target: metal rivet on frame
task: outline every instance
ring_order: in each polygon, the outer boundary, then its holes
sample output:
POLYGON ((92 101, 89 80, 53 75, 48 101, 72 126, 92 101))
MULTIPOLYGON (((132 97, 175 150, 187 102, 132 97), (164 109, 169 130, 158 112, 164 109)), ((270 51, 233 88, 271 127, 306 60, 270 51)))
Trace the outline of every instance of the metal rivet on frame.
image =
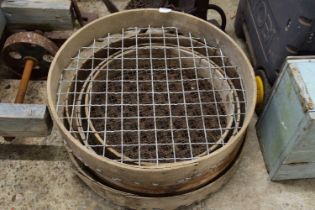
POLYGON ((185 179, 182 179, 177 181, 178 184, 186 182, 185 181, 185 179))
POLYGON ((120 178, 116 178, 112 177, 112 180, 116 182, 121 182, 121 179, 120 178))
POLYGON ((203 174, 201 173, 197 173, 196 176, 197 177, 201 176, 203 174))
POLYGON ((69 153, 73 153, 72 149, 68 148, 70 147, 65 146, 67 150, 69 153))

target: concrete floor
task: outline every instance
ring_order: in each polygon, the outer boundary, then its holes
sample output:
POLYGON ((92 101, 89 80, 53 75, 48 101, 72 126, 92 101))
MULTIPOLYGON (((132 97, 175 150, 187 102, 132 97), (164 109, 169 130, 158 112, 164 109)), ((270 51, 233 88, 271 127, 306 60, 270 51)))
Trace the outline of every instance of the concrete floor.
MULTIPOLYGON (((104 209, 123 209, 109 203, 95 194, 76 177, 72 166, 63 147, 61 138, 57 130, 54 130, 51 136, 44 138, 19 138, 10 144, 6 143, 0 136, 0 209, 85 209, 89 210, 104 209)), ((239 169, 225 187, 202 202, 187 209, 200 210, 251 210, 255 209, 270 210, 296 210, 301 209, 306 210, 315 209, 315 179, 280 182, 271 182, 268 177, 260 150, 254 127, 256 119, 253 119, 250 127, 239 169)), ((227 31, 234 39, 233 26, 238 0, 213 0, 212 2, 222 6, 227 13, 228 21, 227 31)), ((40 103, 45 102, 45 82, 32 82, 26 98, 26 103, 40 103)), ((12 102, 18 82, 14 80, 0 80, 0 102, 12 102)), ((90 0, 81 1, 81 5, 89 11, 95 11, 102 16, 108 13, 100 1, 90 0)), ((126 0, 115 1, 121 8, 126 4, 126 0)), ((244 42, 236 40, 244 49, 244 42)))

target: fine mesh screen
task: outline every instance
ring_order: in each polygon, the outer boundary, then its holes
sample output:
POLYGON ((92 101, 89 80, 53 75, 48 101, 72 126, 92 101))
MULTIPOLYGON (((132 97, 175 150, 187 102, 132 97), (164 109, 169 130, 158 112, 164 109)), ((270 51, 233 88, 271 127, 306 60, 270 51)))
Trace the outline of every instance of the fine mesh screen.
POLYGON ((231 65, 217 43, 208 43, 204 38, 197 38, 190 34, 182 34, 176 27, 146 28, 135 28, 123 29, 120 34, 108 34, 103 38, 95 39, 91 45, 81 48, 68 67, 64 69, 59 82, 58 100, 56 106, 60 117, 70 132, 75 138, 92 151, 98 154, 123 163, 142 165, 155 165, 195 159, 210 153, 226 144, 230 138, 238 132, 241 127, 245 112, 245 92, 242 85, 242 80, 237 73, 237 66, 231 65))

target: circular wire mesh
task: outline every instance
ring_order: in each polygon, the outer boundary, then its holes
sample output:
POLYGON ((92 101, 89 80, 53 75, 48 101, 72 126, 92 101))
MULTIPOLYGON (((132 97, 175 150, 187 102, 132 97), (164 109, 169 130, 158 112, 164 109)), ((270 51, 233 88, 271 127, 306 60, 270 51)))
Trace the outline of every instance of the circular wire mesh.
POLYGON ((197 38, 190 34, 183 34, 175 27, 149 28, 124 28, 120 34, 108 34, 103 38, 95 39, 91 45, 81 49, 61 75, 57 104, 57 110, 71 134, 86 147, 100 155, 122 163, 141 165, 155 165, 192 160, 211 153, 226 144, 230 138, 238 132, 241 127, 245 111, 245 92, 242 85, 242 79, 237 72, 237 66, 231 65, 217 43, 207 43, 205 39, 197 38))

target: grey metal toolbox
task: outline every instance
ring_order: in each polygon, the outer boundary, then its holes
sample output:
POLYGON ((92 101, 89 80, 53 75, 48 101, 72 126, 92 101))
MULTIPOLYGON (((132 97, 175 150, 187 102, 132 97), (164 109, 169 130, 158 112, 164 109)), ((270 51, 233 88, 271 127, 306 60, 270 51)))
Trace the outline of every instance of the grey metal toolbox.
POLYGON ((272 92, 271 96, 256 126, 261 148, 268 172, 272 180, 298 179, 301 178, 315 178, 315 111, 314 107, 315 95, 315 56, 300 56, 298 57, 288 57, 284 65, 272 92))

